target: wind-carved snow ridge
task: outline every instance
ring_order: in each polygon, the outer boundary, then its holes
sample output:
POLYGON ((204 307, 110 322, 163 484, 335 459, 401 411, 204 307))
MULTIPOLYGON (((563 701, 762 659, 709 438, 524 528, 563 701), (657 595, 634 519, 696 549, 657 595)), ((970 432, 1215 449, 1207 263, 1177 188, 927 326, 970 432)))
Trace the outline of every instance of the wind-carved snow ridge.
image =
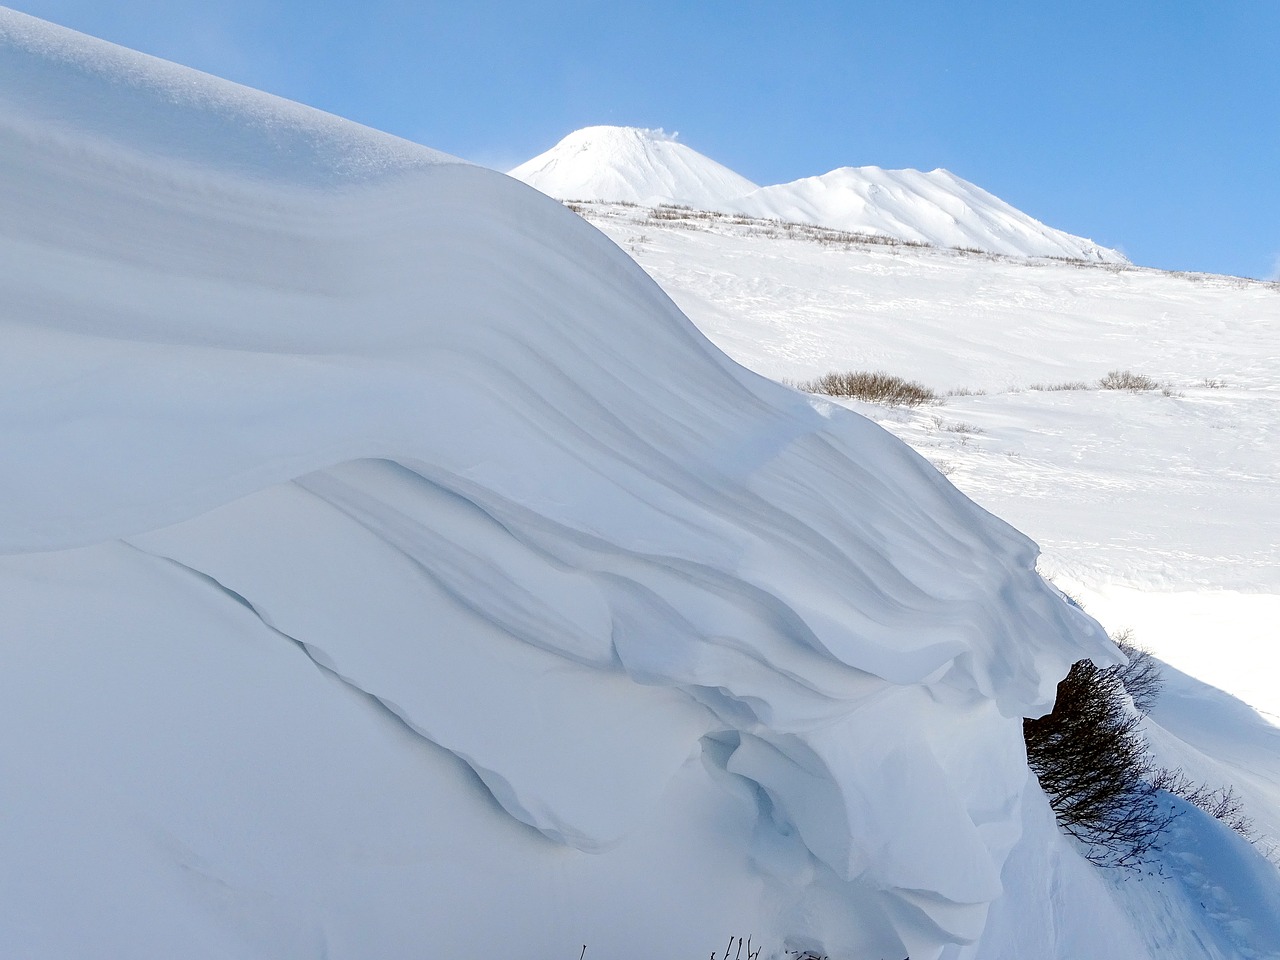
POLYGON ((510 171, 510 175, 560 199, 645 203, 672 203, 697 208, 800 223, 942 247, 959 247, 1018 257, 1058 257, 1110 263, 1128 263, 1119 252, 1050 227, 948 171, 886 170, 873 166, 844 168, 783 184, 759 187, 684 145, 666 143, 663 132, 623 127, 589 127, 572 133, 548 151, 510 171))
POLYGON ((928 957, 978 936, 1023 816, 1022 715, 1047 710, 1057 679, 1082 655, 1106 656, 1101 631, 1039 580, 1033 543, 971 503, 914 453, 872 423, 749 374, 710 345, 629 258, 560 205, 504 176, 397 145, 399 160, 347 174, 369 132, 6 12, 0 15, 0 70, 40 82, 0 86, 0 284, 5 343, 0 440, 12 452, 0 505, 0 595, 6 607, 3 749, 7 814, 26 829, 0 839, 7 886, 0 921, 13 954, 34 957, 178 955, 343 956, 570 954, 584 940, 600 955, 673 956, 734 929, 839 955, 928 957), (261 143, 263 116, 279 108, 306 156, 261 143), (180 80, 217 97, 172 95, 180 80))

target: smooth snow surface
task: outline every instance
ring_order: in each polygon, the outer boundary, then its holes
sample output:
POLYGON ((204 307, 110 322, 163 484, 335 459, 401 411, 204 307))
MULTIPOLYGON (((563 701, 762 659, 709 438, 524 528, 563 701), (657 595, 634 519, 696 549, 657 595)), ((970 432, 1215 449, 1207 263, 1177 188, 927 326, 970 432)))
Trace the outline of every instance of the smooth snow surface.
POLYGON ((971 248, 1014 257, 1055 257, 1117 263, 1128 262, 1119 252, 1047 226, 978 187, 946 171, 884 170, 877 167, 847 167, 784 184, 760 187, 658 131, 624 127, 598 126, 575 131, 548 151, 510 171, 510 175, 558 199, 682 205, 701 211, 734 212, 756 218, 767 218, 942 247, 971 248))
POLYGON ((0 770, 0 954, 23 958, 576 956, 658 958, 715 950, 729 933, 751 934, 773 954, 808 947, 838 957, 930 957, 980 936, 1029 804, 1021 717, 1043 711, 1071 660, 1110 656, 1102 631, 1038 578, 1034 543, 969 501, 908 447, 868 420, 750 374, 715 349, 632 261, 577 216, 513 180, 280 101, 0 10, 0 316, 4 339, 0 432, 4 448, 0 770))

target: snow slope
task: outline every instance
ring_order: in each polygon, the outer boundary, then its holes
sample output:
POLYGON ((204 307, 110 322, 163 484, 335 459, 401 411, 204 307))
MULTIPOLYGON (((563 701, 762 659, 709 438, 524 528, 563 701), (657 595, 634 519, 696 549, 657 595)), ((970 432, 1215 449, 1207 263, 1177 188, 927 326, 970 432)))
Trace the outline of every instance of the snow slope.
MULTIPOLYGON (((1280 440, 1277 386, 1280 381, 1280 285, 1118 266, 1085 266, 867 243, 721 218, 688 218, 669 227, 632 208, 593 203, 579 209, 634 256, 710 337, 738 360, 770 376, 804 381, 832 369, 884 369, 950 392, 944 404, 908 410, 842 400, 910 442, 978 502, 1033 534, 1044 548, 1040 566, 1114 632, 1127 627, 1166 663, 1166 690, 1146 726, 1158 760, 1210 786, 1235 786, 1267 852, 1280 844, 1280 667, 1275 627, 1280 611, 1280 440), (1166 382, 1169 389, 1135 393, 1099 390, 1095 381, 1111 369, 1130 369, 1166 382)), ((1045 895, 998 905, 976 956, 1138 956, 1124 937, 1139 937, 1153 953, 1177 956, 1275 956, 1280 942, 1280 913, 1274 910, 1275 874, 1232 866, 1235 846, 1221 850, 1215 825, 1185 821, 1157 876, 1101 892, 1058 848, 1016 849, 1006 867, 1006 890, 1047 883, 1045 895), (1103 917, 1099 898, 1124 905, 1126 934, 1105 918, 1086 935, 1081 916, 1103 917), (1184 916, 1186 906, 1203 902, 1211 915, 1184 916)))
POLYGON ((759 187, 659 131, 599 125, 576 131, 546 152, 510 171, 510 175, 554 197, 571 200, 620 201, 645 204, 666 203, 801 223, 943 247, 971 248, 1017 257, 1061 257, 1113 263, 1127 262, 1119 252, 1049 227, 948 171, 884 170, 877 167, 849 167, 779 185, 759 187))
POLYGON ((721 220, 684 222, 670 231, 634 210, 604 205, 586 210, 592 221, 634 255, 710 338, 742 363, 771 377, 804 381, 832 369, 884 369, 919 381, 948 396, 944 405, 907 411, 855 404, 947 469, 952 480, 998 515, 1035 534, 1053 574, 1114 627, 1135 626, 1146 641, 1168 643, 1171 663, 1202 653, 1192 671, 1280 716, 1280 653, 1267 638, 1280 592, 1280 425, 1280 285, 1220 277, 1046 262, 1032 263, 919 248, 821 242, 721 220), (1170 386, 1167 392, 1100 391, 1095 382, 1112 369, 1131 369, 1170 386), (1232 670, 1216 652, 1237 643, 1254 654, 1233 659, 1249 668, 1232 670), (1082 389, 1039 390, 1066 383, 1082 389), (1216 631, 1212 648, 1200 638, 1216 631))
POLYGON ((915 453, 871 422, 748 373, 712 346, 628 257, 560 205, 510 179, 282 101, 0 10, 0 323, 3 327, 0 619, 0 953, 21 958, 534 956, 671 957, 717 948, 728 933, 752 934, 777 959, 784 949, 923 960, 977 939, 1037 793, 1027 782, 1020 718, 1044 710, 1071 660, 1111 655, 1099 629, 1038 578, 1034 543, 970 502, 915 453))
POLYGON ((756 190, 757 185, 681 143, 666 131, 612 126, 593 126, 574 131, 547 151, 511 170, 510 175, 554 197, 596 199, 650 204, 667 202, 716 209, 730 200, 756 190))

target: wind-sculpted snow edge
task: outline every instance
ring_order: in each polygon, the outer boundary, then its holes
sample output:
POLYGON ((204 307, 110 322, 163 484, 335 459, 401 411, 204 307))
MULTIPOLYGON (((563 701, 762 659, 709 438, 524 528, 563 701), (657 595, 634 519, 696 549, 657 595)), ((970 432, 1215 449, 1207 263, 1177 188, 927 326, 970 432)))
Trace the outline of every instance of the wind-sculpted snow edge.
POLYGON ((325 117, 4 12, 0 65, 33 81, 0 89, 0 237, 6 346, 0 440, 14 452, 0 504, 0 586, 11 634, 5 696, 10 806, 29 828, 4 840, 10 876, 58 874, 57 891, 26 884, 0 910, 26 956, 68 956, 66 936, 118 955, 173 955, 173 943, 251 941, 265 955, 406 954, 492 903, 492 886, 524 891, 529 903, 482 933, 489 948, 551 954, 576 925, 623 930, 640 869, 657 950, 742 912, 787 935, 847 951, 908 949, 917 958, 977 936, 1017 833, 1024 780, 1020 717, 1044 710, 1070 661, 1106 650, 1100 629, 1065 605, 1034 573, 1035 545, 961 496, 924 461, 875 425, 750 374, 717 352, 622 252, 560 205, 515 182, 325 117), (728 897, 665 895, 693 878, 728 897), (565 903, 595 903, 588 919, 565 903), (63 913, 56 929, 31 919, 63 913))

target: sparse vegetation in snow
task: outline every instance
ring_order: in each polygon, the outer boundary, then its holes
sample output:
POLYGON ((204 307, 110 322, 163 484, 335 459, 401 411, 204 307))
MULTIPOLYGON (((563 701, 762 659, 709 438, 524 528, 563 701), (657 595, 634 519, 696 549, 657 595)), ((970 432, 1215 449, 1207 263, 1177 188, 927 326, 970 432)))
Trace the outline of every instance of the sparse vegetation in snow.
POLYGON ((1153 785, 1157 788, 1178 796, 1217 819, 1251 842, 1256 842, 1252 819, 1245 814, 1242 803, 1233 786, 1211 788, 1205 784, 1194 781, 1181 770, 1162 769, 1156 771, 1152 779, 1153 785))
POLYGON ((942 399, 932 390, 920 383, 881 371, 833 371, 812 380, 793 383, 794 387, 805 392, 853 398, 888 405, 916 406, 933 403, 941 403, 942 399))
POLYGON ((1079 391, 1089 389, 1090 385, 1084 381, 1063 381, 1065 382, 1047 383, 1037 383, 1031 384, 1026 388, 1031 391, 1048 392, 1079 391))
POLYGON ((1162 385, 1151 377, 1128 370, 1112 370, 1098 380, 1098 386, 1103 389, 1122 390, 1137 392, 1157 389, 1162 385))
POLYGON ((1157 702, 1163 682, 1157 662, 1150 652, 1136 643, 1132 630, 1126 628, 1113 635, 1113 640, 1128 659, 1126 664, 1113 668, 1125 691, 1131 698, 1136 709, 1146 715, 1157 702))
POLYGON ((1178 814, 1165 811, 1156 801, 1159 791, 1174 794, 1224 823, 1251 843, 1258 840, 1234 786, 1214 787, 1195 781, 1181 770, 1155 767, 1140 729, 1143 718, 1156 703, 1163 683, 1157 659, 1134 641, 1132 630, 1124 629, 1112 637, 1128 660, 1123 664, 1100 669, 1087 659, 1077 662, 1060 684, 1053 712, 1044 717, 1023 722, 1029 762, 1049 798, 1062 829, 1083 842, 1088 859, 1102 866, 1135 866, 1159 845, 1161 835, 1178 814))
POLYGON ((1081 842, 1086 857, 1100 866, 1133 866, 1144 862, 1173 818, 1157 801, 1158 788, 1151 782, 1155 774, 1140 727, 1142 715, 1130 707, 1119 668, 1100 668, 1087 659, 1076 662, 1058 686, 1054 709, 1044 717, 1023 721, 1028 761, 1050 802, 1061 828, 1081 842))

